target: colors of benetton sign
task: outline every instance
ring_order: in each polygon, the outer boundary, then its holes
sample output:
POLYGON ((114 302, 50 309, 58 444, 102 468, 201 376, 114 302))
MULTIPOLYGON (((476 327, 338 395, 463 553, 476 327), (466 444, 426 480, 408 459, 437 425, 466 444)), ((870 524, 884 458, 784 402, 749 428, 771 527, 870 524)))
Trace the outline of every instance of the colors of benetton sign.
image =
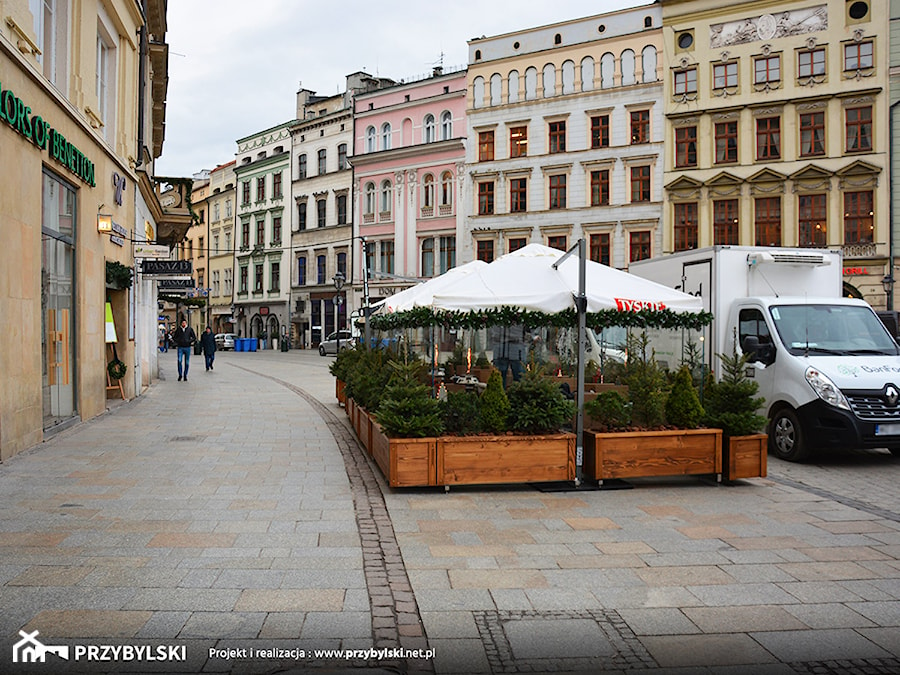
POLYGON ((88 185, 95 187, 95 168, 93 163, 76 147, 61 134, 51 127, 41 116, 32 114, 32 109, 28 106, 9 89, 4 89, 0 81, 0 121, 4 121, 21 135, 30 141, 41 150, 47 150, 51 158, 64 166, 88 185))

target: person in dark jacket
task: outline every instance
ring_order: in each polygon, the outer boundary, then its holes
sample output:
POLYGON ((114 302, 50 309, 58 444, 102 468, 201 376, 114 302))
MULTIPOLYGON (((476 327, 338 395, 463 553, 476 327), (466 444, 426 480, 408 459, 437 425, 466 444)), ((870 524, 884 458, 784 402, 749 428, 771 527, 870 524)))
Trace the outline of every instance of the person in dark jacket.
POLYGON ((195 333, 192 328, 187 325, 186 319, 182 319, 180 326, 176 329, 173 336, 173 340, 177 348, 177 355, 178 377, 179 381, 187 381, 191 351, 191 347, 198 341, 195 333), (182 361, 184 361, 184 365, 182 368, 182 361))
POLYGON ((207 326, 200 339, 200 345, 205 357, 206 370, 208 371, 213 369, 213 363, 216 350, 216 346, 215 337, 211 330, 211 326, 207 326))

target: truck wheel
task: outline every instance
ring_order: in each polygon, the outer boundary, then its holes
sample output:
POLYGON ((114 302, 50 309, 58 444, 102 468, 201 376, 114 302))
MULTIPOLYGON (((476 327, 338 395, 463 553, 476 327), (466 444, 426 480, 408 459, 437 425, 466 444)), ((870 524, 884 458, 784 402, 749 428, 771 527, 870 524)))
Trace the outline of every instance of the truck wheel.
POLYGON ((783 460, 795 462, 805 460, 810 454, 798 419, 794 411, 789 408, 782 408, 773 415, 770 425, 769 442, 769 449, 774 455, 783 460))

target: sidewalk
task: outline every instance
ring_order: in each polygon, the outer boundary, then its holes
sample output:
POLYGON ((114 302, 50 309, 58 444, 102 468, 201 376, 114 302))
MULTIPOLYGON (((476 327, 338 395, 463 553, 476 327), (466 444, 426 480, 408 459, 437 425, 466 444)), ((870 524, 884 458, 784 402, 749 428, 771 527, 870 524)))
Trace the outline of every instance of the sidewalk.
MULTIPOLYGON (((202 360, 194 358, 188 383, 176 382, 174 353, 160 356, 165 379, 140 398, 0 465, 0 624, 5 656, 24 630, 47 645, 184 645, 186 662, 116 663, 54 662, 54 672, 301 672, 366 665, 392 672, 482 673, 495 672, 812 673, 900 673, 900 516, 848 506, 768 478, 719 487, 693 479, 638 483, 634 490, 542 493, 528 486, 389 491, 358 448, 335 395, 327 359, 310 352, 219 353, 214 372, 204 373, 202 360), (226 650, 397 648, 435 650, 435 659, 361 656, 349 659, 231 652, 226 650)), ((35 673, 36 664, 13 664, 0 655, 0 663, 35 673)))

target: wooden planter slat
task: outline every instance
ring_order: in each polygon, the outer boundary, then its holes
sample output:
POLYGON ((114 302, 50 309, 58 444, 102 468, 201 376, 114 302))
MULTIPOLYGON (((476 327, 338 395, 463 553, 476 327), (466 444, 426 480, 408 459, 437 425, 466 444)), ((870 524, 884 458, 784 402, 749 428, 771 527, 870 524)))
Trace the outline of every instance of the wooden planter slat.
POLYGON ((437 439, 437 483, 443 485, 543 482, 575 480, 575 436, 571 434, 555 434, 544 436, 497 436, 441 437, 437 439))
POLYGON ((722 431, 718 429, 623 432, 601 432, 584 431, 584 475, 595 480, 676 475, 713 474, 721 475, 722 471, 722 431))
POLYGON ((726 480, 734 480, 744 478, 763 477, 767 476, 767 456, 768 436, 764 433, 755 435, 731 437, 723 448, 726 454, 722 461, 726 480))
POLYGON ((335 381, 336 392, 335 393, 337 399, 340 404, 345 405, 346 403, 345 386, 345 382, 340 380, 336 378, 335 381))
POLYGON ((392 439, 386 436, 379 425, 372 423, 372 456, 391 487, 436 486, 436 438, 401 439, 392 439))

